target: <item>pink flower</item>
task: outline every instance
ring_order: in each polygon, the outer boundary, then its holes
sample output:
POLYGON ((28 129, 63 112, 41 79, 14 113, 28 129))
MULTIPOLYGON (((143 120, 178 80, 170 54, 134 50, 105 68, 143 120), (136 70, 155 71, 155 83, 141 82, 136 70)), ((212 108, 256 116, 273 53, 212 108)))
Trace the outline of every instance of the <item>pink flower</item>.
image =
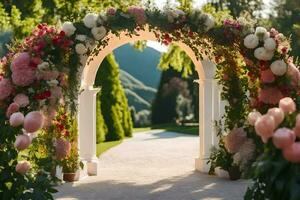
POLYGON ((8 79, 3 79, 1 80, 0 81, 0 101, 5 99, 10 96, 13 91, 13 86, 10 80, 8 79))
POLYGON ((107 15, 114 16, 116 13, 116 9, 114 8, 109 8, 107 11, 107 15))
POLYGON ((28 69, 19 70, 15 72, 12 73, 12 80, 15 85, 23 87, 28 86, 34 82, 36 78, 36 74, 35 70, 31 69, 28 68, 28 69))
POLYGON ((17 127, 23 124, 24 120, 24 115, 20 112, 15 112, 17 113, 13 113, 10 117, 10 120, 9 121, 11 126, 13 127, 17 127))
POLYGON ((290 63, 287 71, 287 74, 291 77, 292 85, 295 87, 299 86, 300 78, 300 73, 299 71, 293 63, 290 63))
POLYGON ((139 7, 133 6, 132 6, 128 8, 128 13, 129 13, 135 17, 137 24, 141 25, 145 23, 146 21, 146 17, 144 9, 139 7))
POLYGON ((38 78, 39 79, 47 80, 47 81, 55 79, 57 79, 59 75, 59 72, 57 71, 43 71, 39 73, 38 78))
POLYGON ((262 82, 266 83, 270 83, 274 82, 275 78, 275 77, 271 70, 270 69, 266 69, 268 70, 261 71, 261 78, 262 82))
POLYGON ((273 136, 273 143, 277 148, 282 149, 286 148, 292 145, 295 141, 296 137, 293 131, 289 129, 285 128, 281 128, 276 130, 273 136))
POLYGON ((7 118, 10 118, 11 115, 16 112, 19 111, 19 104, 13 102, 13 103, 10 104, 6 111, 6 114, 7 118))
POLYGON ((31 143, 30 137, 28 135, 24 134, 22 135, 18 135, 16 138, 16 140, 14 144, 15 148, 19 150, 20 151, 21 151, 28 148, 31 143))
POLYGON ((292 98, 288 97, 284 97, 286 98, 282 98, 279 102, 279 108, 281 108, 282 109, 284 113, 288 114, 292 113, 296 111, 296 105, 292 98))
POLYGON ((293 163, 300 163, 300 143, 298 142, 297 142, 293 143, 293 144, 289 146, 284 149, 283 150, 283 155, 285 159, 293 163))
POLYGON ((70 154, 71 146, 70 142, 61 138, 60 138, 56 140, 55 145, 56 156, 58 160, 60 160, 66 157, 70 154))
POLYGON ((17 94, 14 99, 15 104, 16 103, 21 107, 27 107, 25 106, 29 105, 29 99, 27 95, 20 93, 21 94, 17 94))
POLYGON ((300 115, 299 113, 296 117, 296 122, 295 126, 294 131, 297 137, 300 137, 300 115))
POLYGON ((270 104, 274 105, 278 103, 280 99, 284 98, 283 97, 283 95, 279 89, 271 87, 267 87, 260 90, 259 95, 258 97, 260 101, 266 104, 270 104))
POLYGON ((272 108, 268 110, 267 114, 271 116, 273 116, 275 124, 276 127, 280 125, 283 122, 284 118, 284 113, 282 109, 278 108, 272 108))
POLYGON ((237 153, 242 144, 246 141, 247 137, 245 132, 243 128, 239 127, 241 128, 236 128, 231 131, 224 139, 225 147, 228 151, 228 152, 233 153, 237 153))
POLYGON ((58 99, 62 97, 62 91, 61 87, 53 87, 51 90, 51 98, 55 98, 58 99))
POLYGON ((29 53, 25 52, 21 52, 23 53, 19 53, 15 55, 13 59, 11 64, 11 68, 12 72, 14 72, 24 69, 28 69, 29 67, 30 61, 30 57, 29 53))
POLYGON ((262 116, 260 112, 256 111, 253 111, 249 113, 247 119, 247 120, 250 125, 254 126, 255 123, 258 119, 259 118, 262 116))
POLYGON ((24 128, 27 132, 32 133, 37 131, 43 127, 44 119, 43 115, 39 112, 37 111, 33 111, 29 113, 25 116, 24 123, 24 128))
POLYGON ((23 175, 27 173, 29 170, 31 166, 29 162, 27 161, 19 161, 18 164, 17 164, 15 169, 16 171, 17 172, 23 175))
POLYGON ((274 129, 275 129, 275 121, 273 117, 273 116, 267 114, 262 116, 255 122, 255 130, 257 134, 257 135, 261 136, 262 139, 265 144, 271 136, 272 137, 274 129))

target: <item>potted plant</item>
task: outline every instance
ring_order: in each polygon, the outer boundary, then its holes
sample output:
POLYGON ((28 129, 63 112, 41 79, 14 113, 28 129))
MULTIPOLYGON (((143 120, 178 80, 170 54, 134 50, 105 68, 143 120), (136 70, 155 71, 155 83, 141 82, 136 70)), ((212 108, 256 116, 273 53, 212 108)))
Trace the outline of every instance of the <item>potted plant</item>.
POLYGON ((73 143, 71 146, 71 150, 70 155, 66 158, 62 160, 63 178, 64 181, 69 182, 73 182, 78 180, 78 176, 76 176, 76 172, 81 168, 83 168, 82 164, 83 163, 79 161, 79 157, 77 145, 73 143))

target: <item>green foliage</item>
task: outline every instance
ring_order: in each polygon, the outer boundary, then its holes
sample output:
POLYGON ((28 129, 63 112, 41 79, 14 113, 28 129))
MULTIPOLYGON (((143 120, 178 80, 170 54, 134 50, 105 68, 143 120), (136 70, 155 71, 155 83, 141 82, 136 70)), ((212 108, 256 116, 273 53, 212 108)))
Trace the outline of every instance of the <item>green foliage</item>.
POLYGON ((107 133, 107 128, 102 114, 101 107, 101 103, 100 99, 101 95, 101 92, 97 94, 96 111, 96 140, 97 144, 105 141, 105 137, 107 133))
POLYGON ((125 94, 119 78, 119 68, 112 53, 103 60, 96 75, 95 86, 101 86, 101 93, 100 97, 101 105, 101 109, 104 120, 107 127, 106 141, 110 141, 123 139, 125 135, 126 136, 131 136, 132 132, 132 122, 130 112, 125 94))

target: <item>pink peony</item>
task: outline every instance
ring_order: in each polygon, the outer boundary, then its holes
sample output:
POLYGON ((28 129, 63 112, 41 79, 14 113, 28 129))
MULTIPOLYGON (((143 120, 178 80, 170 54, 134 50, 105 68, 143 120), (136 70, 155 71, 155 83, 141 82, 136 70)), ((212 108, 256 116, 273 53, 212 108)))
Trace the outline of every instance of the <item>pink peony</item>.
POLYGON ((13 87, 11 81, 8 79, 3 79, 1 80, 0 81, 0 101, 5 99, 10 96, 13 91, 13 87))
POLYGON ((32 133, 37 131, 43 127, 44 119, 43 115, 39 112, 37 111, 33 111, 29 113, 25 116, 24 123, 24 128, 27 132, 32 133))
POLYGON ((21 94, 17 94, 14 99, 15 104, 16 103, 21 107, 27 107, 25 106, 29 105, 29 99, 27 95, 20 93, 21 94))
POLYGON ((273 143, 277 148, 282 149, 286 148, 290 146, 294 143, 296 138, 294 132, 292 130, 285 128, 281 128, 277 130, 276 130, 274 134, 272 139, 273 141, 273 143))
POLYGON ((11 103, 7 109, 6 113, 6 117, 8 118, 14 113, 18 111, 19 111, 19 104, 15 103, 11 103))
POLYGON ((300 137, 300 115, 299 113, 296 117, 296 122, 295 126, 294 131, 296 135, 296 136, 300 137))
POLYGON ((265 88, 260 90, 259 95, 258 97, 260 101, 266 104, 270 104, 274 105, 278 103, 281 98, 282 100, 283 96, 283 95, 279 89, 271 87, 267 87, 265 88))
POLYGON ((267 114, 273 116, 275 123, 276 128, 278 126, 283 122, 284 118, 284 111, 283 113, 282 109, 278 108, 273 108, 269 109, 267 114))
POLYGON ((29 171, 31 166, 29 162, 27 161, 19 161, 18 164, 17 164, 15 169, 16 171, 17 172, 23 175, 29 171))
POLYGON ((237 153, 242 144, 246 141, 247 137, 245 132, 243 128, 239 127, 241 128, 236 128, 231 131, 224 139, 225 146, 228 151, 228 152, 233 153, 237 153))
POLYGON ((16 140, 14 144, 15 148, 16 148, 20 151, 24 150, 24 149, 28 148, 31 143, 30 137, 28 135, 24 134, 22 135, 18 135, 16 138, 16 140))
POLYGON ((61 138, 60 138, 56 140, 55 145, 56 156, 58 160, 60 160, 66 157, 70 154, 71 146, 70 142, 61 138))
POLYGON ((14 74, 14 72, 29 68, 30 61, 30 57, 29 53, 25 52, 21 53, 19 53, 15 55, 12 61, 11 66, 11 70, 14 74))
POLYGON ((253 111, 249 113, 247 119, 248 123, 253 126, 254 126, 254 125, 258 118, 262 116, 260 112, 256 111, 253 111))
POLYGON ((284 149, 283 150, 283 155, 285 159, 293 163, 300 163, 300 143, 298 142, 297 142, 293 143, 293 144, 289 146, 284 149))
POLYGON ((275 121, 273 116, 267 114, 262 116, 256 121, 255 126, 255 130, 258 135, 261 136, 262 139, 265 144, 269 138, 272 137, 274 129, 275 129, 275 121))
POLYGON ((299 86, 300 80, 300 73, 299 71, 293 63, 290 63, 288 68, 287 73, 291 78, 292 84, 294 87, 299 86))
POLYGON ((263 83, 270 83, 274 82, 275 78, 274 74, 273 73, 270 69, 266 69, 268 70, 261 71, 261 79, 263 83))
POLYGON ((33 83, 36 79, 36 74, 35 70, 31 69, 23 69, 12 73, 12 80, 15 85, 23 87, 28 86, 33 83))
POLYGON ((146 17, 144 9, 140 7, 132 6, 128 8, 128 13, 129 13, 135 17, 137 24, 141 25, 145 23, 146 21, 146 17))
POLYGON ((292 113, 296 111, 296 105, 292 98, 288 97, 284 97, 286 98, 282 98, 279 102, 279 106, 283 111, 284 113, 288 114, 292 113))
POLYGON ((13 113, 10 117, 10 120, 9 121, 11 126, 16 127, 17 127, 23 124, 24 120, 24 115, 20 112, 15 112, 17 113, 13 113))

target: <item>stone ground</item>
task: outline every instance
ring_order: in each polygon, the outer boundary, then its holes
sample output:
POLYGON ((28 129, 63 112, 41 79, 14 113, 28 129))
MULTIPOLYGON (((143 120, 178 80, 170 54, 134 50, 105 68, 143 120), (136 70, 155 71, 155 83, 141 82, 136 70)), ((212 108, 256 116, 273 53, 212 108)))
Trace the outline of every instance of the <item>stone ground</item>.
POLYGON ((163 200, 241 200, 247 185, 247 181, 231 181, 200 173, 194 170, 194 160, 198 155, 198 137, 156 130, 145 133, 141 133, 135 134, 133 138, 125 140, 122 144, 111 149, 106 152, 99 158, 100 162, 100 173, 98 176, 88 177, 78 182, 72 184, 68 183, 58 187, 59 193, 54 196, 59 200, 163 200))

